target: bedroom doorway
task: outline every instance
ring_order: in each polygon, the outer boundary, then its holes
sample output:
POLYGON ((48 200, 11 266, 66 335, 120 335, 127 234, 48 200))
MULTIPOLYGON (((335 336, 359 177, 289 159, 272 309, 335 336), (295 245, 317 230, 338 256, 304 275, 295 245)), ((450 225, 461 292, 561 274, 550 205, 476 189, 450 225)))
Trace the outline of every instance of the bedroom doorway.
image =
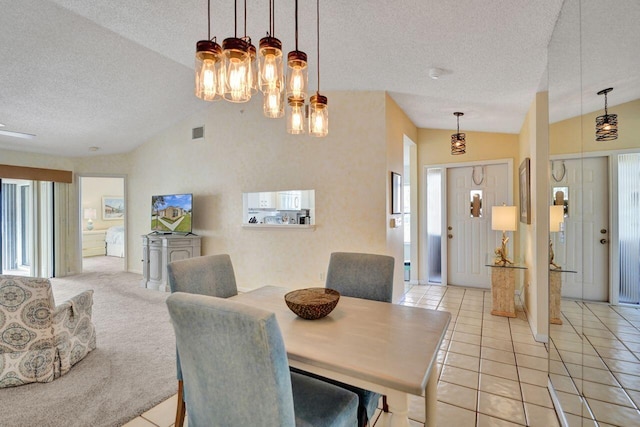
POLYGON ((117 272, 126 271, 126 233, 125 176, 93 176, 79 176, 79 207, 80 233, 82 269, 82 273, 95 272, 117 272))

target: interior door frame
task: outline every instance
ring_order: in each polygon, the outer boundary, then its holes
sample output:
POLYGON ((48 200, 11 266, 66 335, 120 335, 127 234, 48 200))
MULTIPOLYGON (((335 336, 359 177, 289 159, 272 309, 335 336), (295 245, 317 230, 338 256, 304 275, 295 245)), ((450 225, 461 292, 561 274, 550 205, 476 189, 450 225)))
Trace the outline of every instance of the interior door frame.
MULTIPOLYGON (((441 189, 441 229, 443 233, 440 244, 441 256, 441 285, 446 286, 448 283, 448 258, 447 241, 446 237, 448 213, 447 208, 448 201, 447 192, 447 170, 452 168, 493 165, 500 164, 507 164, 508 174, 509 178, 507 184, 508 204, 513 205, 513 185, 514 179, 513 158, 498 159, 471 161, 440 164, 433 164, 423 165, 421 181, 425 190, 421 190, 421 197, 420 211, 424 213, 419 217, 420 225, 420 230, 427 230, 427 202, 426 198, 427 180, 427 170, 433 168, 438 168, 442 169, 441 189)), ((425 233, 421 231, 420 248, 422 255, 419 262, 420 268, 420 284, 428 284, 428 277, 426 277, 428 257, 428 247, 425 233)))
POLYGON ((129 207, 128 206, 128 195, 127 174, 112 174, 90 173, 75 173, 76 190, 77 210, 78 217, 77 228, 76 263, 81 273, 83 268, 82 245, 83 218, 82 211, 82 178, 119 178, 123 180, 123 196, 125 201, 124 218, 123 224, 124 230, 124 257, 123 261, 124 265, 124 271, 129 271, 128 266, 128 237, 127 228, 129 207))

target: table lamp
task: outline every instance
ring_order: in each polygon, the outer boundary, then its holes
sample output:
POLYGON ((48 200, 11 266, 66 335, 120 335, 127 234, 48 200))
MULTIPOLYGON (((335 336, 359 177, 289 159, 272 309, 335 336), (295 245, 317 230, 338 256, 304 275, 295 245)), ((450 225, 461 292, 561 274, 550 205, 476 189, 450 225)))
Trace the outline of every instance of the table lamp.
POLYGON ((87 219, 87 230, 93 230, 93 219, 96 219, 96 209, 94 208, 85 208, 84 211, 84 219, 87 219))
MULTIPOLYGON (((564 236, 564 205, 551 205, 550 208, 549 214, 550 232, 561 232, 560 240, 562 243, 564 236)), ((549 265, 556 269, 562 268, 554 262, 554 253, 551 239, 550 238, 549 247, 549 265)))
POLYGON ((507 257, 507 243, 509 239, 506 235, 506 231, 517 231, 517 210, 516 206, 509 206, 504 205, 500 206, 492 206, 492 230, 502 231, 502 240, 501 247, 495 249, 496 259, 494 264, 503 266, 514 263, 507 257))

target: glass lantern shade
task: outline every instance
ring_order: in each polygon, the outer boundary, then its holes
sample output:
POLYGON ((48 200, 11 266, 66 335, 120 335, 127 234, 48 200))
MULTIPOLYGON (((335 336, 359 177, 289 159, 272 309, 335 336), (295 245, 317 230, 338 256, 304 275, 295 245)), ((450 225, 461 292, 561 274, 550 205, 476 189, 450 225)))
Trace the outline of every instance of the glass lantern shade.
POLYGON ((283 77, 284 73, 283 68, 283 57, 280 40, 270 37, 266 37, 260 40, 259 59, 259 80, 260 90, 264 93, 271 92, 277 87, 282 88, 283 77))
POLYGON ((220 81, 219 82, 222 59, 222 50, 218 44, 209 40, 201 40, 197 44, 195 59, 195 96, 206 101, 212 101, 220 99, 222 96, 220 81))
POLYGON ((288 53, 286 86, 286 96, 298 99, 303 99, 307 97, 308 74, 307 57, 304 52, 297 51, 293 51, 288 53))
POLYGON ((303 134, 305 131, 304 99, 296 99, 289 97, 287 105, 287 132, 291 134, 303 134))
POLYGON ((248 48, 250 64, 250 68, 248 70, 248 75, 250 91, 251 95, 257 94, 258 90, 258 64, 256 47, 248 41, 248 48))
POLYGON ((325 137, 328 133, 328 113, 327 98, 317 93, 310 98, 309 121, 309 134, 318 137, 325 137))
POLYGON ((266 117, 271 118, 280 118, 284 116, 284 101, 283 92, 281 86, 277 86, 270 90, 269 90, 264 93, 263 102, 263 112, 266 117))
POLYGON ((251 97, 250 76, 251 59, 248 49, 248 43, 242 39, 234 38, 224 39, 223 46, 225 85, 223 97, 228 101, 236 103, 241 103, 249 101, 251 97))

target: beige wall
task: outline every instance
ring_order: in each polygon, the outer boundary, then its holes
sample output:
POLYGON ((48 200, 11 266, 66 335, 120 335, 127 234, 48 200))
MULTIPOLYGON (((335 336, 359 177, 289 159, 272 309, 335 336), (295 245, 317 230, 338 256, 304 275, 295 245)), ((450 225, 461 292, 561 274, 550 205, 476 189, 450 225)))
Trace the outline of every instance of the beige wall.
POLYGON ((308 136, 294 136, 286 133, 284 120, 267 119, 263 116, 260 103, 237 104, 223 103, 204 104, 201 112, 159 134, 130 154, 129 196, 128 269, 141 272, 141 235, 148 232, 151 195, 189 192, 194 194, 194 233, 203 236, 202 254, 230 253, 234 265, 239 288, 255 288, 266 284, 298 288, 323 285, 330 253, 334 251, 359 251, 375 253, 391 253, 387 243, 387 155, 390 149, 385 138, 385 94, 381 92, 329 92, 330 129, 328 137, 319 139, 308 136), (242 192, 315 189, 316 231, 250 229, 242 228, 242 192), (205 140, 192 142, 190 138, 192 127, 205 125, 205 140))
POLYGON ((527 268, 524 274, 524 300, 530 326, 535 337, 543 341, 547 339, 548 331, 548 234, 549 216, 548 179, 549 175, 548 158, 549 153, 548 106, 548 96, 546 92, 539 92, 532 103, 526 117, 519 136, 520 159, 529 157, 531 162, 530 168, 531 180, 530 190, 531 196, 531 224, 520 223, 520 250, 524 257, 524 262, 527 268))
MULTIPOLYGON (((417 138, 417 129, 406 115, 386 93, 385 99, 386 108, 385 112, 387 172, 386 177, 386 188, 391 189, 391 171, 404 175, 404 160, 403 153, 405 136, 415 142, 417 138)), ((404 224, 398 227, 391 228, 391 219, 403 219, 401 214, 391 215, 391 192, 387 191, 386 209, 387 253, 395 257, 394 282, 394 301, 398 301, 404 292, 404 224)))

